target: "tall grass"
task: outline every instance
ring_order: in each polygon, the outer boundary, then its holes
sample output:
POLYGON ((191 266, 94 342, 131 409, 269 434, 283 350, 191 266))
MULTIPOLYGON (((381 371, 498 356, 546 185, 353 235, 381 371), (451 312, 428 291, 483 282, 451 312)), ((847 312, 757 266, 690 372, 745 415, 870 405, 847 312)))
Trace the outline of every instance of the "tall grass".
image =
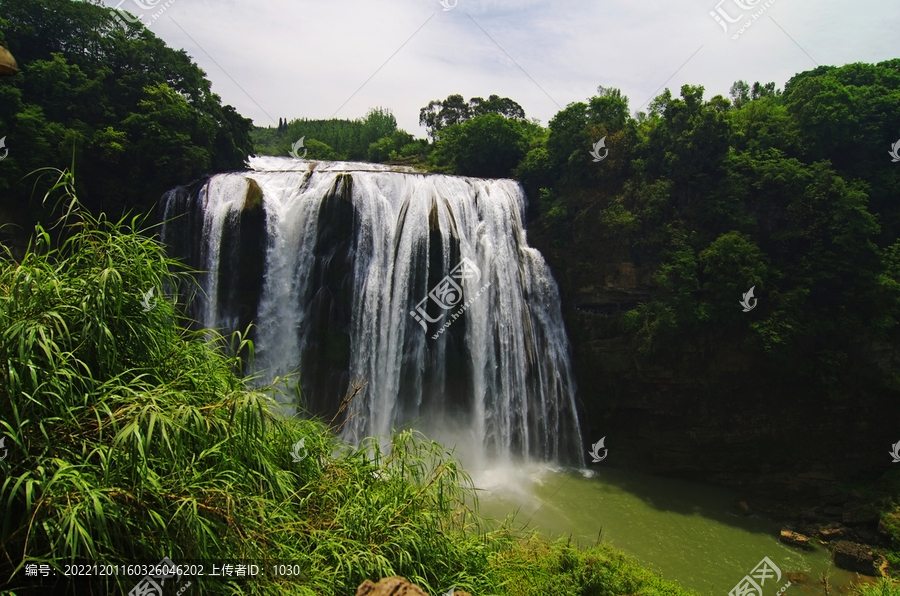
POLYGON ((877 583, 873 584, 864 584, 856 588, 854 591, 857 596, 900 596, 900 585, 894 580, 883 577, 878 579, 877 583))
POLYGON ((170 288, 174 294, 189 280, 136 219, 111 222, 80 211, 72 189, 72 174, 63 171, 54 189, 62 193, 66 207, 58 242, 39 224, 25 258, 16 263, 7 252, 0 262, 0 418, 10 456, 0 463, 0 584, 12 593, 128 593, 138 578, 117 577, 88 584, 23 575, 27 563, 48 563, 61 573, 66 563, 114 563, 157 562, 167 555, 176 563, 268 560, 293 565, 299 574, 248 581, 193 580, 189 594, 353 594, 361 581, 399 573, 435 595, 454 587, 477 594, 540 594, 557 579, 558 593, 617 595, 616 590, 646 585, 646 594, 675 594, 679 590, 632 567, 626 570, 600 562, 622 563, 601 546, 589 561, 559 545, 519 541, 504 529, 488 534, 468 506, 476 501, 470 478, 441 446, 409 431, 394 435, 387 451, 373 438, 356 447, 341 445, 323 422, 282 418, 268 388, 254 388, 240 374, 253 346, 238 334, 227 340, 209 332, 191 332, 171 299, 162 299, 147 313, 140 300, 150 288, 170 288), (296 464, 290 456, 291 445, 303 438, 308 456, 296 464))

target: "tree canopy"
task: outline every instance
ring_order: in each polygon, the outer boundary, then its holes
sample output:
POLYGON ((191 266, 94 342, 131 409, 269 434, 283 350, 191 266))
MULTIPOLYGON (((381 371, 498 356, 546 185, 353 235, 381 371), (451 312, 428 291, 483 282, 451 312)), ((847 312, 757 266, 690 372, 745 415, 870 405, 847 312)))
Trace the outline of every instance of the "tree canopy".
POLYGON ((167 190, 206 173, 243 168, 252 149, 249 120, 240 116, 231 106, 223 106, 203 72, 184 51, 172 49, 140 24, 131 24, 126 32, 115 22, 107 7, 69 0, 0 0, 0 40, 15 56, 22 73, 0 80, 0 136, 5 136, 9 155, 3 162, 0 192, 10 203, 28 204, 34 179, 22 180, 28 173, 43 167, 68 167, 75 160, 80 194, 88 207, 113 212, 138 205, 145 211, 167 190))
MULTIPOLYGON (((853 362, 847 346, 865 336, 896 342, 900 339, 896 256, 900 246, 900 170, 886 153, 900 136, 900 59, 880 63, 825 67, 795 75, 781 91, 772 83, 734 83, 730 100, 718 95, 704 100, 704 87, 684 85, 676 97, 668 89, 651 102, 649 112, 628 116, 627 101, 618 91, 602 88, 586 102, 573 102, 551 119, 545 139, 534 144, 515 170, 532 201, 538 227, 559 253, 556 272, 570 289, 591 284, 591 264, 611 259, 652 266, 655 295, 624 313, 623 322, 648 351, 706 333, 743 331, 762 353, 776 354, 797 371, 814 371, 837 360, 853 362), (761 304, 751 317, 742 313, 736 302, 753 285, 761 304), (608 157, 596 164, 588 150, 604 136, 608 157)), ((900 383, 887 374, 880 382, 899 389, 900 383)))
POLYGON ((498 114, 507 118, 521 120, 525 120, 525 112, 519 104, 508 98, 501 98, 496 95, 490 95, 487 101, 480 97, 471 98, 467 104, 461 95, 453 94, 442 100, 434 100, 420 110, 419 123, 427 128, 430 137, 436 138, 440 132, 447 127, 456 124, 461 124, 472 118, 489 114, 498 114))

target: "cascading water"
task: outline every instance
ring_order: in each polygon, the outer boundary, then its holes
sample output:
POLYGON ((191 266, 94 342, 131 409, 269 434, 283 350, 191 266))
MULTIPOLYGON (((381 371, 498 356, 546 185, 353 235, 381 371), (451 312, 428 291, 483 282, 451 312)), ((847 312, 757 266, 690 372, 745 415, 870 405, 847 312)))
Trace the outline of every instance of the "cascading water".
POLYGON ((176 255, 203 272, 199 280, 203 293, 193 299, 192 312, 203 326, 230 331, 255 321, 256 366, 267 381, 299 369, 304 407, 317 415, 333 415, 351 379, 360 377, 369 383, 351 403, 344 431, 349 440, 388 433, 410 423, 438 438, 451 436, 491 459, 512 460, 521 456, 580 465, 583 461, 574 385, 556 285, 539 252, 527 246, 522 224, 526 198, 517 182, 422 174, 409 170, 368 164, 251 157, 252 171, 217 175, 202 183, 169 191, 163 198, 163 240, 176 255))

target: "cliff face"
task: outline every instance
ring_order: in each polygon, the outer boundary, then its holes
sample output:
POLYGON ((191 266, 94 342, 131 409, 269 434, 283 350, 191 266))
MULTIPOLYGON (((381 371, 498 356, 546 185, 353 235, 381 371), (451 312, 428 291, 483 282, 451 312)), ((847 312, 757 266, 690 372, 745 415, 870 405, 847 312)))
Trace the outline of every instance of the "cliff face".
MULTIPOLYGON (((650 354, 642 353, 622 325, 622 314, 654 296, 653 263, 635 264, 627 261, 587 262, 582 251, 545 245, 539 232, 530 236, 548 260, 559 281, 585 422, 585 438, 593 443, 605 435, 609 456, 605 464, 648 472, 692 478, 737 488, 780 501, 828 504, 839 483, 877 478, 891 467, 890 445, 900 439, 898 403, 872 380, 900 368, 900 354, 888 344, 860 337, 846 345, 847 361, 837 361, 831 370, 799 370, 797 363, 774 359, 751 347, 746 337, 725 331, 676 337, 650 354), (836 390, 824 393, 815 377, 837 378, 836 390)), ((603 255, 602 240, 592 255, 603 255)), ((607 245, 608 255, 616 251, 607 245)))

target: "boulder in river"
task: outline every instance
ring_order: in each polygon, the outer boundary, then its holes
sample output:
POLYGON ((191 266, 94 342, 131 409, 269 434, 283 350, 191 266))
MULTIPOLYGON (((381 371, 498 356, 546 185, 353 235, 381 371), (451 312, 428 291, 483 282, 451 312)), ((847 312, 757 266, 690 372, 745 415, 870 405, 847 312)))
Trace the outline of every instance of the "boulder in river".
POLYGON ((780 533, 780 542, 807 549, 811 547, 809 538, 804 535, 786 528, 783 528, 780 533))
POLYGON ((834 548, 833 555, 834 561, 837 566, 843 569, 871 576, 878 576, 882 574, 882 570, 884 563, 883 557, 876 555, 869 546, 857 543, 842 540, 836 543, 834 548))

